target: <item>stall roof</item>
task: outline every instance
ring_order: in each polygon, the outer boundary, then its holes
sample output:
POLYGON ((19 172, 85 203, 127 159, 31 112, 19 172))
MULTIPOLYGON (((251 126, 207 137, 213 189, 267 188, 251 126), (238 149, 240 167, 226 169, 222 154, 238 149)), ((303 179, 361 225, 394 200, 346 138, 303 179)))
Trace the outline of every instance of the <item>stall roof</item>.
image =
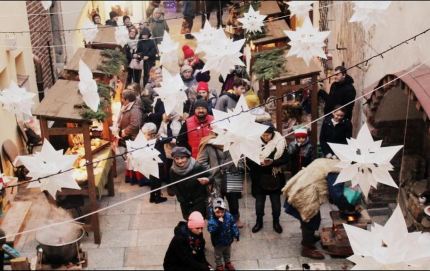
POLYGON ((304 78, 310 77, 315 74, 320 74, 321 69, 317 63, 313 60, 310 61, 308 66, 303 59, 294 56, 286 57, 286 62, 284 66, 284 72, 278 77, 271 80, 272 82, 281 81, 291 81, 304 78))
POLYGON ((261 14, 265 15, 270 16, 276 15, 282 12, 277 2, 278 1, 271 0, 267 0, 269 1, 263 1, 259 2, 261 3, 259 10, 260 12, 261 10, 261 14))
POLYGON ((408 86, 412 91, 416 97, 424 111, 430 119, 430 67, 426 65, 419 64, 420 66, 414 70, 410 72, 413 67, 405 70, 402 70, 392 74, 388 74, 384 76, 379 80, 368 87, 364 89, 363 94, 367 94, 376 88, 382 86, 385 78, 391 76, 398 78, 402 82, 408 86))
POLYGON ((50 119, 59 119, 73 121, 83 122, 88 120, 83 119, 79 113, 79 109, 74 107, 76 105, 82 104, 83 100, 81 95, 78 91, 78 87, 79 81, 57 80, 55 84, 48 90, 44 98, 32 114, 36 116, 43 117, 50 119))
POLYGON ((266 31, 265 37, 255 40, 252 42, 256 45, 266 44, 278 41, 284 39, 287 43, 288 39, 288 38, 284 31, 285 30, 290 30, 289 26, 288 25, 284 19, 276 19, 278 20, 268 21, 265 23, 265 27, 266 31))
POLYGON ((92 43, 87 45, 86 47, 88 47, 100 49, 112 49, 117 47, 121 47, 122 46, 118 45, 115 37, 115 32, 117 28, 118 27, 116 27, 103 26, 98 28, 98 32, 93 42, 92 43))
POLYGON ((99 70, 98 71, 98 66, 102 63, 103 59, 103 57, 101 54, 102 50, 97 49, 85 48, 78 48, 78 49, 70 60, 69 60, 63 70, 77 71, 75 72, 79 71, 79 60, 82 59, 88 66, 93 73, 103 74, 103 72, 99 70))

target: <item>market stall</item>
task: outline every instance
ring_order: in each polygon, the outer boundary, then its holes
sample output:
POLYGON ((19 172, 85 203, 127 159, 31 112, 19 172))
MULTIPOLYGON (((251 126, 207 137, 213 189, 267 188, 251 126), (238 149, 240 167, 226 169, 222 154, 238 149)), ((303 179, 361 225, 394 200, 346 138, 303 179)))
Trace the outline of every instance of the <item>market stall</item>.
POLYGON ((64 68, 64 73, 65 79, 70 80, 79 80, 79 74, 78 76, 79 68, 79 62, 81 59, 84 60, 85 64, 89 67, 93 74, 94 78, 103 79, 107 77, 106 73, 100 70, 100 66, 104 59, 102 55, 102 50, 89 48, 78 48, 73 56, 66 64, 64 68))
POLYGON ((86 48, 101 49, 115 49, 117 48, 122 49, 122 48, 117 42, 115 38, 115 32, 117 28, 118 27, 101 26, 99 27, 98 28, 98 32, 94 40, 90 43, 86 43, 85 46, 86 48))
MULTIPOLYGON (((107 188, 109 196, 114 196, 114 188, 113 175, 115 171, 115 166, 113 159, 103 160, 113 156, 113 152, 110 146, 110 142, 105 141, 97 137, 99 135, 91 132, 92 120, 87 119, 82 116, 81 106, 83 101, 78 89, 78 81, 59 80, 48 90, 46 95, 33 114, 39 119, 41 128, 42 137, 49 139, 51 136, 62 135, 66 136, 73 135, 71 143, 69 139, 69 147, 66 153, 78 154, 79 158, 75 164, 75 170, 74 175, 81 187, 81 190, 63 189, 60 195, 83 195, 89 197, 89 211, 92 212, 98 209, 97 196, 101 196, 104 189, 107 188), (67 124, 65 127, 53 127, 49 126, 48 121, 52 121, 67 124), (92 161, 104 160, 100 162, 92 163, 92 161)), ((86 229, 94 232, 95 243, 101 244, 100 226, 97 213, 91 216, 91 222, 86 227, 86 229)))

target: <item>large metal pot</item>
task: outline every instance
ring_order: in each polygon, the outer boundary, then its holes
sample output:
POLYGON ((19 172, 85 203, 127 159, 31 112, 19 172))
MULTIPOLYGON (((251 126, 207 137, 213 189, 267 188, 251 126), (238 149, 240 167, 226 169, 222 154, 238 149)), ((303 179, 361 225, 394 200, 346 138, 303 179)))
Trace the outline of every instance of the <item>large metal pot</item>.
POLYGON ((76 261, 78 255, 79 245, 80 240, 82 239, 85 233, 83 227, 79 224, 79 231, 76 232, 76 236, 70 236, 69 241, 60 243, 50 243, 46 242, 44 238, 41 238, 42 234, 46 234, 50 230, 49 228, 36 232, 36 240, 39 244, 37 249, 41 248, 43 251, 43 256, 42 261, 46 263, 53 264, 65 264, 71 262, 76 261))

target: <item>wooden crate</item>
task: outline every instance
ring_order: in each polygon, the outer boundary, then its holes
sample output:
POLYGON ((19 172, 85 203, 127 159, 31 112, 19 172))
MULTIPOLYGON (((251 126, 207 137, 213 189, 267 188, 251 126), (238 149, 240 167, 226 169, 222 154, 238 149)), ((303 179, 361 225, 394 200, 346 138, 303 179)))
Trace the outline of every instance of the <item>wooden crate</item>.
POLYGON ((321 244, 327 251, 331 256, 340 257, 345 257, 352 256, 353 252, 348 239, 345 229, 341 226, 337 226, 335 227, 325 227, 320 230, 321 244))

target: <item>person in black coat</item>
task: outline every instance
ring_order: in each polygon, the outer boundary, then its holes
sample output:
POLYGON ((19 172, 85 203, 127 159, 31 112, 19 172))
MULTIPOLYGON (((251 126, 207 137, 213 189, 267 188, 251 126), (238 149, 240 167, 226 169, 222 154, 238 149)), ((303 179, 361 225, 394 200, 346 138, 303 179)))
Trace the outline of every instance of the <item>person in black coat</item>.
POLYGON ((150 69, 155 65, 156 59, 157 50, 155 41, 151 39, 150 40, 151 35, 150 31, 147 27, 142 28, 139 38, 138 49, 138 50, 142 55, 142 59, 144 60, 143 71, 143 84, 144 86, 148 83, 150 69))
POLYGON ((256 198, 255 206, 257 219, 255 225, 252 229, 253 234, 259 231, 263 228, 263 220, 266 197, 269 196, 272 206, 273 228, 279 235, 283 230, 279 222, 279 219, 281 211, 281 190, 285 184, 285 178, 280 166, 287 164, 287 157, 286 142, 284 137, 280 133, 276 132, 274 127, 270 126, 263 134, 261 137, 262 149, 260 156, 261 160, 260 165, 248 159, 247 164, 250 169, 250 175, 252 182, 252 195, 256 198))
MULTIPOLYGON (((345 67, 339 66, 335 68, 336 75, 334 76, 335 82, 331 85, 329 95, 325 91, 321 92, 322 97, 325 101, 324 114, 328 114, 334 109, 336 105, 344 105, 354 100, 356 95, 356 91, 353 85, 354 81, 352 77, 347 74, 345 67)), ((352 115, 354 104, 353 102, 345 107, 345 118, 351 120, 352 120, 352 115)))
POLYGON ((129 40, 124 47, 124 51, 126 56, 127 62, 127 82, 126 80, 127 85, 134 83, 140 84, 140 82, 142 71, 142 52, 140 47, 138 46, 139 42, 137 37, 138 31, 134 26, 129 29, 129 40))
POLYGON ((325 118, 322 125, 320 136, 320 143, 322 152, 324 157, 329 158, 336 158, 334 153, 328 144, 328 143, 332 143, 347 144, 347 138, 351 138, 352 134, 352 125, 349 119, 345 118, 345 110, 338 105, 336 105, 334 109, 336 111, 332 113, 332 115, 325 118))
POLYGON ((117 12, 113 11, 109 12, 109 15, 110 19, 108 20, 106 20, 105 25, 108 26, 118 26, 117 22, 119 18, 119 16, 117 12))
POLYGON ((195 176, 173 185, 173 189, 180 204, 183 217, 185 220, 194 211, 198 211, 205 217, 208 204, 208 193, 207 186, 210 182, 209 178, 211 174, 210 172, 199 173, 204 171, 207 169, 193 159, 189 150, 183 147, 174 147, 172 151, 173 163, 170 172, 170 176, 171 182, 175 182, 191 176, 195 176))
POLYGON ((174 236, 170 243, 165 255, 163 266, 165 270, 182 270, 186 271, 191 270, 212 270, 211 266, 208 262, 205 255, 205 241, 202 233, 205 225, 205 221, 200 213, 195 211, 189 217, 188 222, 180 221, 174 230, 174 236))

